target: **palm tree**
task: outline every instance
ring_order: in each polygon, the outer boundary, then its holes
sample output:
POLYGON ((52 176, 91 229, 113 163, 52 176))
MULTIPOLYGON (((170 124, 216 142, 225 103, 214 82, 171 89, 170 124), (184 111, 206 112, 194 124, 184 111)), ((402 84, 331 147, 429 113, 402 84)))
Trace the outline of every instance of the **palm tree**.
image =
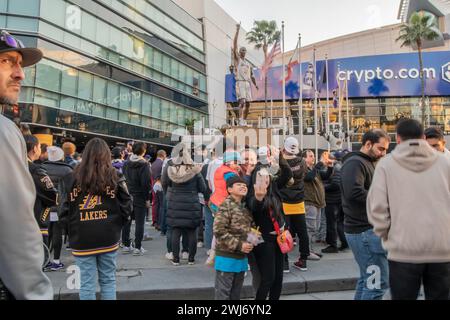
POLYGON ((196 120, 192 118, 193 119, 186 119, 185 122, 185 126, 187 130, 189 133, 189 134, 193 135, 194 133, 194 128, 196 120))
MULTIPOLYGON (((265 62, 268 57, 268 50, 269 46, 274 45, 276 41, 280 40, 281 32, 278 28, 276 21, 259 20, 261 21, 254 21, 253 27, 251 31, 247 33, 246 40, 250 43, 255 45, 255 49, 259 50, 262 49, 264 54, 265 62)), ((268 88, 267 74, 264 80, 265 106, 265 112, 267 117, 267 86, 268 88)))
POLYGON ((403 42, 402 43, 401 47, 407 46, 412 48, 417 47, 419 59, 421 86, 421 94, 422 96, 420 104, 422 117, 422 125, 425 125, 425 108, 424 104, 425 98, 425 86, 424 71, 422 51, 424 41, 433 41, 439 38, 441 35, 434 17, 433 16, 422 11, 423 12, 417 12, 412 15, 408 23, 402 26, 400 32, 400 36, 395 40, 403 42))

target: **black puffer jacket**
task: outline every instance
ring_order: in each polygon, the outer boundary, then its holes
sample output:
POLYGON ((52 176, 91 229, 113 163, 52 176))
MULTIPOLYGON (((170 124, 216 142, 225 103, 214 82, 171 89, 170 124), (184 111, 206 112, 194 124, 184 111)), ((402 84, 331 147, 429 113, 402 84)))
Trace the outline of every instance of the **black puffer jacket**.
POLYGON ((198 193, 205 193, 206 189, 205 181, 201 175, 201 168, 193 165, 175 165, 171 159, 167 164, 163 171, 162 180, 162 184, 163 188, 166 192, 167 202, 167 224, 173 228, 187 228, 192 229, 196 228, 200 225, 202 218, 202 207, 199 201, 198 193))
POLYGON ((210 163, 206 164, 204 164, 201 171, 201 174, 205 182, 206 186, 206 190, 204 194, 204 197, 205 201, 209 201, 210 197, 212 193, 211 189, 210 189, 208 184, 206 181, 207 177, 207 173, 208 169, 210 163))
POLYGON ((265 241, 275 241, 277 236, 273 234, 275 230, 270 214, 270 209, 272 209, 272 214, 281 229, 285 226, 285 219, 281 200, 280 189, 284 188, 292 177, 292 171, 285 159, 281 157, 280 160, 280 171, 276 176, 271 178, 271 182, 269 185, 267 194, 263 200, 264 201, 259 201, 255 198, 253 185, 255 185, 257 172, 269 166, 259 163, 258 163, 252 175, 252 183, 247 198, 247 206, 253 216, 255 224, 260 230, 265 241))
POLYGON ((130 159, 126 161, 123 167, 123 173, 126 179, 129 191, 133 199, 133 206, 142 208, 146 207, 146 201, 150 201, 151 189, 151 168, 150 163, 141 157, 135 155, 131 155, 130 159))
POLYGON ((307 167, 306 163, 304 159, 300 157, 294 157, 296 158, 286 160, 290 167, 292 171, 293 177, 285 186, 280 189, 280 193, 283 203, 294 204, 300 203, 304 201, 304 178, 307 172, 307 167))

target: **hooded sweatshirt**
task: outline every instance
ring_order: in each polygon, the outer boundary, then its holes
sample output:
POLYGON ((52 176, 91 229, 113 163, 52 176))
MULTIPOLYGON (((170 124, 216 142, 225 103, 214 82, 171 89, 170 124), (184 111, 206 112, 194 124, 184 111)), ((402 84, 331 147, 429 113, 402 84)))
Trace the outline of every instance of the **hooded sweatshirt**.
POLYGON ((53 288, 51 282, 42 270, 42 265, 44 253, 41 234, 35 218, 33 209, 36 197, 36 189, 27 165, 26 146, 23 136, 15 124, 0 114, 0 141, 2 141, 2 151, 0 155, 0 175, 3 179, 0 179, 0 238, 1 242, 0 251, 0 279, 16 299, 23 300, 34 300, 53 299, 53 288))
POLYGON ((136 155, 132 154, 129 159, 125 163, 123 167, 123 172, 125 176, 130 193, 133 199, 133 206, 137 207, 146 208, 146 201, 150 201, 151 187, 151 168, 150 163, 143 158, 136 155))
POLYGON ((364 232, 373 228, 369 222, 367 216, 366 203, 368 191, 371 185, 376 163, 371 157, 361 152, 349 153, 343 160, 343 165, 341 169, 341 182, 342 204, 344 215, 344 232, 351 234, 358 234, 364 232))
POLYGON ((282 198, 283 203, 294 204, 300 203, 304 201, 305 196, 304 191, 304 179, 306 174, 308 170, 306 163, 304 159, 300 157, 294 157, 293 159, 285 159, 289 165, 291 169, 293 174, 293 178, 289 181, 287 185, 280 189, 280 194, 282 198))
POLYGON ((381 160, 377 166, 367 200, 367 208, 369 220, 374 225, 374 232, 382 238, 384 247, 388 252, 388 259, 396 262, 413 263, 437 263, 450 262, 450 160, 440 153, 435 152, 425 140, 408 140, 398 145, 392 154, 381 160))

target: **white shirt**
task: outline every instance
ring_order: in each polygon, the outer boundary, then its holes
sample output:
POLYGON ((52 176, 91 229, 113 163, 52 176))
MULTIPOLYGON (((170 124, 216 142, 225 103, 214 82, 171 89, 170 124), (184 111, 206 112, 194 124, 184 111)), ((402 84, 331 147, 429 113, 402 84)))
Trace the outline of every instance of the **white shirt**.
POLYGON ((206 178, 209 184, 209 186, 212 192, 213 193, 215 189, 214 186, 214 176, 216 171, 223 163, 223 157, 216 159, 211 162, 210 163, 208 167, 207 174, 206 178))

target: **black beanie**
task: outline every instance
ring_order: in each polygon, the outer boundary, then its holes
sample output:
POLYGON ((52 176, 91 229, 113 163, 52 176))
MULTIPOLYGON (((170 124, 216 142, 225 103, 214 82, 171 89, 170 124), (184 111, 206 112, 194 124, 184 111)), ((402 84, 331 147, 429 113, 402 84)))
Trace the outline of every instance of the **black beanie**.
POLYGON ((241 183, 246 184, 245 180, 239 176, 235 175, 236 176, 233 176, 226 181, 226 187, 228 191, 228 188, 232 188, 235 183, 241 183))

